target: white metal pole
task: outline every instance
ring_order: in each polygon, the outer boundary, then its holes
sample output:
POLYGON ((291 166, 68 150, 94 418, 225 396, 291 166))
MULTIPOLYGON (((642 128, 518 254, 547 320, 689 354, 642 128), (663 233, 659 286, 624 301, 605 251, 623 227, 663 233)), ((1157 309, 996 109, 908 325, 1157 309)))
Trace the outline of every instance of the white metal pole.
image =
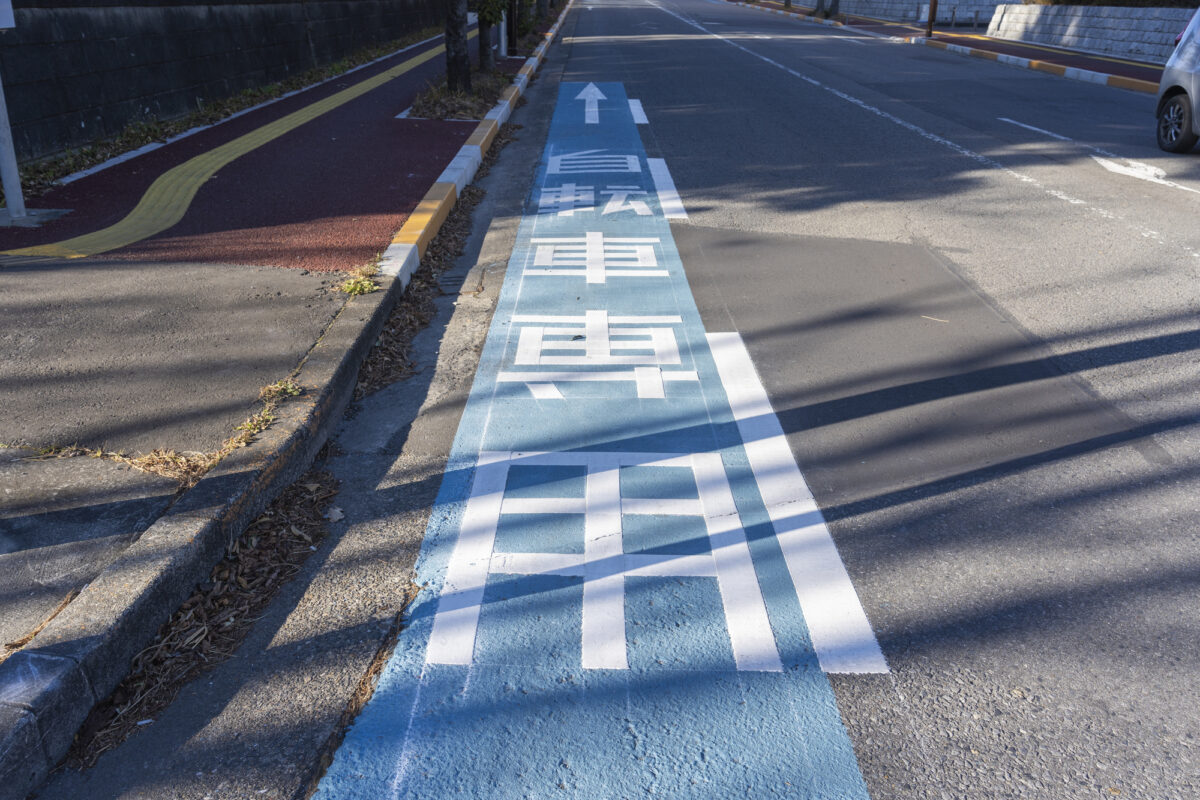
POLYGON ((501 57, 508 58, 507 25, 507 13, 502 11, 502 18, 499 27, 499 53, 501 57))
POLYGON ((2 84, 0 82, 0 175, 11 221, 26 217, 26 210, 20 184, 20 179, 2 84))

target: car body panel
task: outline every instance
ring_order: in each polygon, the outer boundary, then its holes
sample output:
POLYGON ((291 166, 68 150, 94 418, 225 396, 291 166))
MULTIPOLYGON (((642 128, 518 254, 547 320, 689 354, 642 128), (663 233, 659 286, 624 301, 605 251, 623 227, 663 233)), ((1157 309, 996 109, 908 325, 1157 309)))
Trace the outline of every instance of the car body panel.
POLYGON ((1161 110, 1164 99, 1177 93, 1180 89, 1186 93, 1191 103, 1193 132, 1200 135, 1200 110, 1197 106, 1197 102, 1200 97, 1200 30, 1200 9, 1192 17, 1163 71, 1157 98, 1156 111, 1161 110))

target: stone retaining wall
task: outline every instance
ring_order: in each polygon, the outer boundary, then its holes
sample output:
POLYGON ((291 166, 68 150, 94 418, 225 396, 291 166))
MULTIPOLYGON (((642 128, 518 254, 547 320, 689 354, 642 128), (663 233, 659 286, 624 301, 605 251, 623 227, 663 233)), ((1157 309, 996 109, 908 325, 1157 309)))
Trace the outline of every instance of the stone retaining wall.
MULTIPOLYGON (((927 17, 929 0, 841 0, 839 12, 889 20, 912 21, 924 21, 927 17)), ((972 23, 977 12, 981 31, 988 25, 996 6, 996 2, 979 2, 979 0, 963 0, 959 2, 952 0, 939 0, 937 22, 948 23, 953 19, 959 24, 972 23)))
POLYGON ((1004 4, 997 6, 987 33, 995 37, 1060 46, 1155 63, 1164 64, 1174 50, 1174 37, 1185 28, 1195 9, 1092 6, 1055 6, 1004 4))
POLYGON ((316 0, 309 2, 176 3, 139 6, 138 1, 106 6, 102 0, 16 0, 16 29, 0 32, 0 69, 19 160, 38 158, 118 134, 129 122, 152 117, 176 117, 196 108, 200 101, 221 98, 338 60, 363 46, 398 39, 422 28, 443 24, 443 3, 438 0, 316 0))

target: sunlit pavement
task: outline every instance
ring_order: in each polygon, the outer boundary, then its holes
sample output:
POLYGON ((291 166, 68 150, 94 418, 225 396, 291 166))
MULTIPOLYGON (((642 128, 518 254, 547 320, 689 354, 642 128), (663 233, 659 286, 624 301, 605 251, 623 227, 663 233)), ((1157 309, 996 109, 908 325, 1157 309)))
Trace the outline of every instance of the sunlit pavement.
POLYGON ((377 621, 413 575, 422 586, 369 706, 352 723, 317 796, 769 796, 911 798, 1195 798, 1197 561, 1197 256, 1195 156, 1165 157, 1153 144, 1153 98, 790 20, 716 1, 592 2, 578 4, 517 122, 526 127, 499 163, 473 239, 419 348, 420 375, 362 402, 337 439, 345 521, 289 599, 274 609, 242 664, 222 667, 94 774, 123 787, 114 797, 219 795, 218 785, 289 798, 311 765, 312 731, 337 719, 330 686, 351 692, 377 621), (837 670, 828 659, 853 654, 860 668, 837 670))
POLYGON ((374 700, 354 727, 322 785, 323 796, 384 790, 392 796, 530 794, 710 796, 713 791, 853 797, 859 774, 871 797, 1188 796, 1195 775, 1165 753, 1185 754, 1192 717, 1172 701, 1192 691, 1178 666, 1189 637, 1166 621, 1194 612, 1187 590, 1195 506, 1180 388, 1196 381, 1182 354, 1197 345, 1183 309, 1196 300, 1164 294, 1172 266, 1194 259, 1190 161, 1167 160, 1154 149, 1150 98, 870 38, 714 3, 589 3, 564 30, 566 57, 553 127, 533 185, 484 358, 416 574, 427 585, 374 700), (743 483, 754 436, 730 421, 738 378, 710 389, 725 331, 743 343, 789 446, 817 500, 885 657, 888 672, 821 675, 816 611, 803 603, 807 582, 779 569, 780 520, 762 528, 763 479, 743 483), (740 670, 720 578, 708 577, 706 537, 681 525, 705 498, 689 454, 719 453, 784 671, 740 670), (661 157, 688 214, 669 223, 680 260, 701 319, 677 299, 664 308, 649 285, 677 276, 651 185, 641 177, 661 157), (648 120, 639 137, 647 155, 601 138, 568 138, 562 116, 586 132, 592 82, 599 131, 618 82, 648 120), (604 363, 656 326, 673 328, 680 363, 668 363, 648 338, 623 364, 604 363), (819 741, 837 743, 841 718, 858 767, 813 754, 812 725, 826 719, 819 741), (1175 655, 1129 662, 1123 655, 1169 643, 1175 655), (796 620, 805 620, 812 650, 793 648, 796 620), (785 693, 804 723, 780 714, 785 693), (664 483, 643 459, 678 473, 664 483), (644 198, 653 215, 639 216, 631 200, 644 198))

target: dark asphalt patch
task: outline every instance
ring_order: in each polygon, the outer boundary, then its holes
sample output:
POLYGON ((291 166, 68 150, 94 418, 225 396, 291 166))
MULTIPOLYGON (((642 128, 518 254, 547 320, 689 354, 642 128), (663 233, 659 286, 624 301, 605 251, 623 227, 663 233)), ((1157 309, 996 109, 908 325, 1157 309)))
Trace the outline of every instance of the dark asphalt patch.
POLYGON ((874 800, 969 798, 1196 797, 1197 773, 1188 766, 1195 746, 1194 621, 1200 613, 1191 508, 1170 502, 1170 455, 1153 441, 1156 426, 1131 422, 1097 400, 1072 377, 1072 369, 1139 360, 1178 343, 1163 341, 1107 346, 1054 359, 955 275, 952 264, 921 246, 736 232, 677 225, 672 228, 708 329, 741 331, 858 591, 892 670, 891 675, 830 677, 864 776, 874 800))
POLYGON ((954 477, 1058 448, 1120 433, 1128 424, 1107 410, 1067 377, 1045 350, 1031 343, 925 249, 911 245, 805 237, 754 235, 680 225, 676 235, 685 266, 693 276, 707 330, 741 329, 811 486, 826 507, 855 502, 954 477))

